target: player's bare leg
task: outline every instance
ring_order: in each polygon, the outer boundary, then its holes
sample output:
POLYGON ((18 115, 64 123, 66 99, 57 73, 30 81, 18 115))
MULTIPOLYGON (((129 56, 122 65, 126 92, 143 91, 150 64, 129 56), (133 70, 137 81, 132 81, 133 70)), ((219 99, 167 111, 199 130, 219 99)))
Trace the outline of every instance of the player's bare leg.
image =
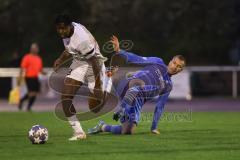
POLYGON ((76 115, 76 111, 74 106, 72 102, 73 99, 75 94, 82 84, 80 81, 77 81, 73 79, 66 77, 64 84, 62 95, 61 97, 63 110, 68 120, 74 131, 74 133, 73 137, 68 140, 72 141, 74 140, 85 139, 86 137, 86 135, 82 128, 80 123, 76 115))

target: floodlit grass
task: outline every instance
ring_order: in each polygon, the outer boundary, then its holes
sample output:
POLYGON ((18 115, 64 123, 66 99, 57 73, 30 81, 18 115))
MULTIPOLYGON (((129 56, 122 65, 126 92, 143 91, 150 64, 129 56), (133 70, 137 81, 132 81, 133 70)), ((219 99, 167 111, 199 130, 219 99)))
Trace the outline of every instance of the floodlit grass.
MULTIPOLYGON (((76 159, 80 160, 87 159, 121 160, 130 159, 144 160, 161 159, 168 160, 179 159, 210 160, 217 159, 221 160, 232 159, 240 159, 240 112, 233 113, 231 112, 216 112, 192 113, 190 120, 172 120, 168 121, 166 117, 159 125, 161 131, 161 135, 154 135, 150 133, 151 118, 145 115, 145 119, 143 118, 138 127, 135 135, 115 135, 107 134, 89 135, 85 141, 68 142, 68 138, 72 135, 72 131, 67 122, 64 122, 56 118, 53 113, 27 113, 23 112, 11 113, 2 112, 0 115, 0 159, 4 160, 11 159, 23 160, 52 159, 60 160, 63 159, 76 159), (46 144, 40 145, 32 145, 27 137, 28 131, 34 124, 40 124, 48 128, 49 132, 49 140, 46 144)), ((81 123, 85 131, 96 124, 99 119, 96 119, 81 123)), ((111 113, 101 118, 108 123, 116 123, 111 120, 111 113)))

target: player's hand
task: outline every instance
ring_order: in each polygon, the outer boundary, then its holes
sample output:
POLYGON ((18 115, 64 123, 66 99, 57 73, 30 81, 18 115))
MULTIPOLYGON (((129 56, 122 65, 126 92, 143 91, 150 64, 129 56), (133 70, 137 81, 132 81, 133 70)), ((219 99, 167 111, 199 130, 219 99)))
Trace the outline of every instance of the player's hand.
POLYGON ((61 63, 60 59, 58 59, 54 62, 53 69, 55 72, 56 72, 59 67, 61 63))
POLYGON ((106 69, 106 74, 108 77, 112 77, 118 70, 118 66, 111 66, 106 69))
POLYGON ((113 116, 113 120, 118 121, 123 115, 122 111, 117 111, 119 112, 114 112, 113 116))
POLYGON ((120 117, 118 112, 114 112, 113 116, 113 120, 117 121, 121 118, 120 117))
POLYGON ((120 47, 118 38, 117 37, 113 35, 111 38, 110 42, 113 44, 113 48, 116 53, 118 53, 120 51, 120 47))

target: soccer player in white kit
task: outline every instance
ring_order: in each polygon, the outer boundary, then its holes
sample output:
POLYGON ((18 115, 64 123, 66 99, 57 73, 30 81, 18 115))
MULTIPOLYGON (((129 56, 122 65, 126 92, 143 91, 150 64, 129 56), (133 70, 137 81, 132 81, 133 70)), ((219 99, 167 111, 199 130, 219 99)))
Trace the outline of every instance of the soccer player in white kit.
POLYGON ((89 89, 92 93, 92 95, 98 99, 94 104, 96 107, 94 112, 98 112, 101 108, 104 100, 104 88, 107 88, 103 82, 105 77, 105 68, 104 61, 107 59, 101 55, 100 50, 98 44, 95 39, 89 31, 82 25, 78 23, 72 22, 71 18, 67 15, 58 15, 55 21, 56 28, 57 32, 62 39, 65 47, 65 49, 60 56, 54 63, 54 70, 56 71, 60 65, 64 63, 68 59, 72 56, 73 58, 69 74, 65 78, 61 99, 61 104, 63 108, 64 113, 68 120, 74 131, 74 135, 68 140, 74 140, 85 139, 86 135, 82 128, 80 123, 76 115, 76 111, 72 103, 72 100, 77 91, 87 79, 89 89))

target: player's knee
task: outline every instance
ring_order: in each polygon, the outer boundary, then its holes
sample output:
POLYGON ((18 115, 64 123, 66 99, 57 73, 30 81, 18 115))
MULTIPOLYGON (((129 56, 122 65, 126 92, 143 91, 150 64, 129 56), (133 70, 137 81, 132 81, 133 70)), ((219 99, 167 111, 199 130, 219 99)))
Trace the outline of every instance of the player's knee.
POLYGON ((129 88, 136 87, 137 86, 142 87, 146 84, 145 83, 143 80, 137 79, 132 79, 129 83, 129 88))
POLYGON ((69 86, 73 86, 80 87, 83 83, 74 79, 66 77, 64 81, 64 85, 69 86))
POLYGON ((72 101, 73 97, 72 95, 64 94, 64 92, 61 96, 61 100, 63 101, 64 100, 68 100, 72 101))

